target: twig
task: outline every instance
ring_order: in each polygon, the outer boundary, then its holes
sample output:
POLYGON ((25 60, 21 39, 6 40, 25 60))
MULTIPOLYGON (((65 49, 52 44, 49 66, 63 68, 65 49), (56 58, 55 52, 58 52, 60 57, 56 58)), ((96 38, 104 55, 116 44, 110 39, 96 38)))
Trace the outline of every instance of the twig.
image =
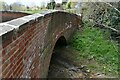
POLYGON ((115 29, 115 28, 110 27, 104 24, 96 23, 95 22, 96 25, 101 26, 103 26, 100 28, 105 28, 115 32, 119 34, 120 34, 120 31, 115 29))
POLYGON ((109 3, 103 2, 108 5, 114 9, 119 13, 120 13, 120 11, 115 7, 109 3))

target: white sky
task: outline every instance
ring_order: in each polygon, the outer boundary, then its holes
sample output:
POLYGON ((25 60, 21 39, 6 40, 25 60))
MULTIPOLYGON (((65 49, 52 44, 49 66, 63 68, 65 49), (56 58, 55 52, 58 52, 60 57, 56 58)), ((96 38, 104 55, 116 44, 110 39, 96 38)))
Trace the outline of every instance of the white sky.
MULTIPOLYGON (((11 4, 15 2, 19 2, 25 5, 32 6, 36 5, 39 6, 44 4, 48 4, 47 3, 51 1, 49 0, 0 0, 1 1, 3 1, 10 5, 11 4)), ((61 3, 63 1, 61 0, 55 0, 56 3, 61 3)))
MULTIPOLYGON (((1 1, 3 1, 10 5, 10 4, 15 2, 19 2, 23 4, 28 6, 32 6, 37 5, 38 6, 45 5, 49 2, 51 1, 49 0, 0 0, 1 1)), ((78 1, 82 2, 95 1, 100 1, 105 2, 103 1, 107 2, 105 1, 110 2, 116 2, 120 1, 120 0, 68 0, 72 2, 77 2, 78 1)), ((56 3, 61 3, 63 1, 61 0, 55 0, 56 3)))

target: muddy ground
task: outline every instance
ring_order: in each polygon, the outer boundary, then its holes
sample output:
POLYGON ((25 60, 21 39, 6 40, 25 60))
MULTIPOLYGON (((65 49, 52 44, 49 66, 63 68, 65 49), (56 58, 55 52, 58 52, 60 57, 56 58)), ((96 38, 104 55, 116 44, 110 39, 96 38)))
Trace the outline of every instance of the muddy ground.
MULTIPOLYGON (((67 78, 71 79, 78 78, 84 79, 89 78, 111 78, 106 75, 100 72, 95 72, 90 70, 87 66, 87 64, 88 64, 90 63, 91 65, 90 61, 84 62, 73 59, 74 58, 77 56, 74 56, 78 54, 78 52, 77 52, 68 46, 65 47, 56 49, 53 53, 51 61, 48 75, 48 79, 55 78, 67 78)), ((93 63, 94 65, 94 60, 93 63)))

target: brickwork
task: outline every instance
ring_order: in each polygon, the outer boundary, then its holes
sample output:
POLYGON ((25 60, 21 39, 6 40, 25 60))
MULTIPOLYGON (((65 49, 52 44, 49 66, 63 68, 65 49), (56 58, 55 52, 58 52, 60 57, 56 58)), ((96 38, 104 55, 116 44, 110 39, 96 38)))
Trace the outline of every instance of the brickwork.
POLYGON ((58 39, 62 36, 68 41, 70 36, 74 31, 80 24, 80 16, 79 16, 75 14, 70 14, 66 12, 58 11, 54 11, 50 12, 46 12, 39 14, 28 15, 26 16, 11 20, 6 22, 0 23, 0 60, 1 62, 0 67, 1 73, 0 71, 1 78, 43 78, 47 76, 47 72, 48 70, 49 64, 54 46, 58 39))
POLYGON ((14 19, 25 16, 29 15, 31 14, 19 12, 7 11, 0 11, 0 19, 3 19, 1 20, 0 21, 0 23, 12 20, 13 19, 14 19))

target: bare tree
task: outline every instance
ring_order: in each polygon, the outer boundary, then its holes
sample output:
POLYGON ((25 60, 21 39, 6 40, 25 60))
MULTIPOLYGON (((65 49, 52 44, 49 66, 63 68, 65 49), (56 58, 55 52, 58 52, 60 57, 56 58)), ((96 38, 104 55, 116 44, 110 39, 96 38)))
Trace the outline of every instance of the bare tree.
POLYGON ((0 1, 0 10, 9 10, 9 7, 7 3, 3 1, 0 1))
POLYGON ((97 2, 93 3, 84 3, 83 10, 83 15, 85 20, 88 20, 95 24, 95 26, 102 28, 104 28, 109 29, 114 36, 119 36, 120 34, 120 2, 114 2, 110 3, 104 2, 97 2))

